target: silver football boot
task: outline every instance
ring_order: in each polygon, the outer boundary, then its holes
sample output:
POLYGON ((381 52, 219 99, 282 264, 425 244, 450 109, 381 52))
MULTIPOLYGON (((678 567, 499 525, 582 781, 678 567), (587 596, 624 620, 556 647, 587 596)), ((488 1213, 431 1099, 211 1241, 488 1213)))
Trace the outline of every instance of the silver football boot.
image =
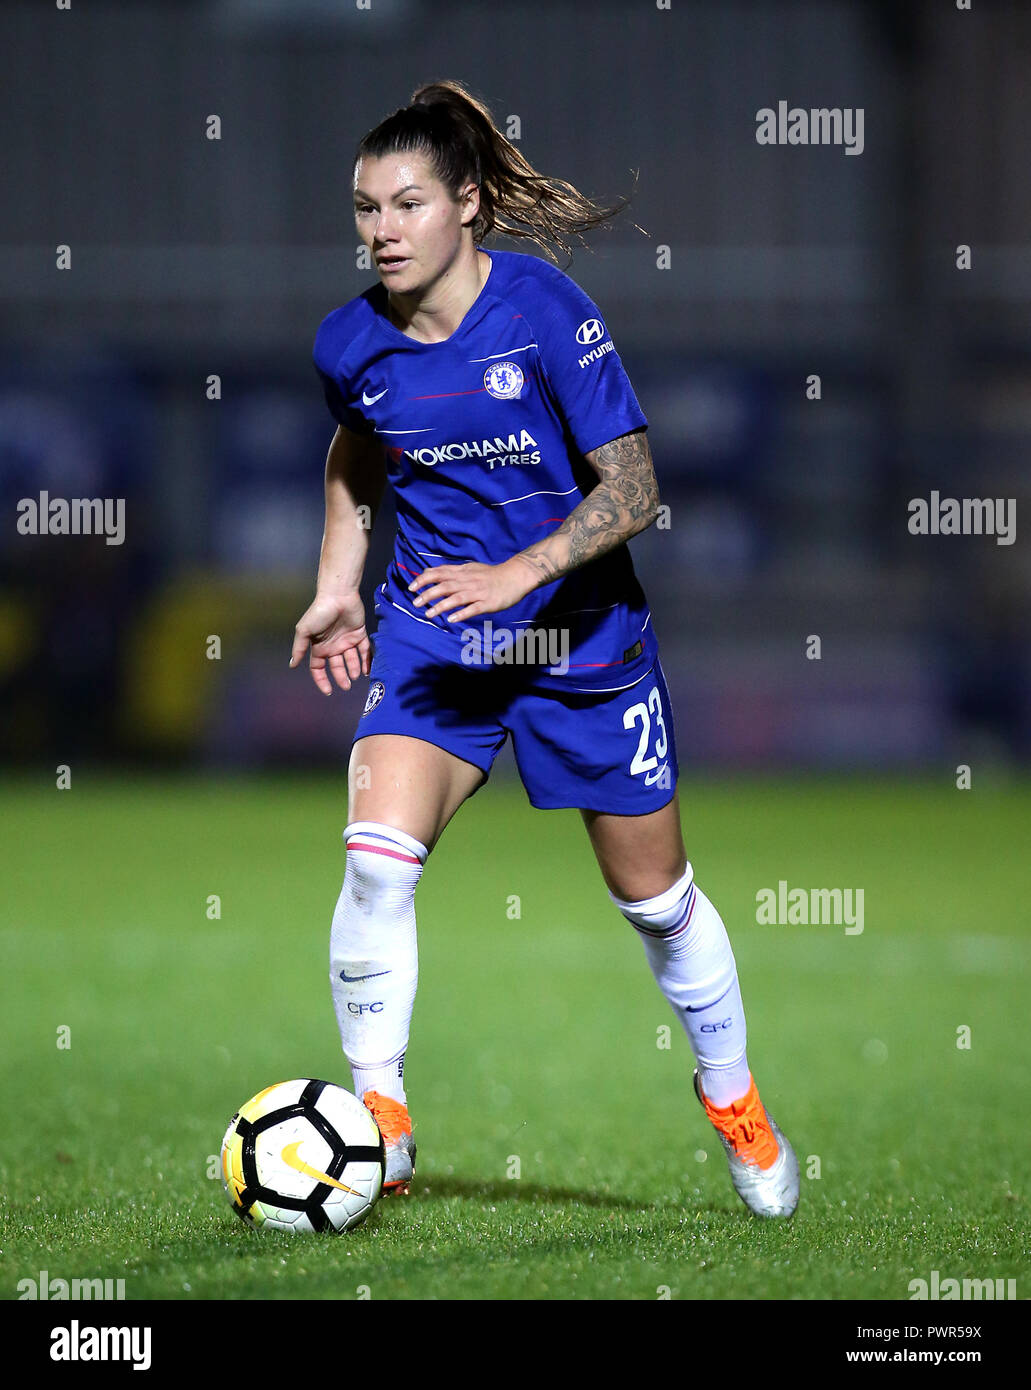
POLYGON ((749 1094, 732 1108, 731 1116, 717 1115, 702 1093, 697 1067, 693 1078, 695 1092, 709 1119, 713 1124, 726 1152, 733 1186, 749 1210, 757 1216, 772 1218, 790 1218, 796 1210, 800 1194, 800 1173, 797 1158, 791 1145, 760 1101, 753 1081, 749 1094), (759 1164, 776 1147, 776 1157, 763 1168, 759 1164), (744 1150, 751 1151, 746 1158, 744 1150))
POLYGON ((383 1184, 384 1194, 395 1193, 408 1195, 415 1170, 416 1144, 411 1134, 402 1134, 393 1142, 385 1145, 386 1166, 383 1184))

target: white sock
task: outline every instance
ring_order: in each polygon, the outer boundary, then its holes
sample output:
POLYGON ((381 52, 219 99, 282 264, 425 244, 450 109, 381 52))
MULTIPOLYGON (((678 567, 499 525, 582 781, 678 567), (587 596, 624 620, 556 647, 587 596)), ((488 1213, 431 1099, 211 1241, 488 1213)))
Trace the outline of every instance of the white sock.
POLYGON ((333 917, 330 951, 330 980, 343 1051, 350 1062, 355 1093, 359 1100, 367 1090, 374 1090, 405 1104, 403 1069, 417 984, 418 964, 414 894, 429 850, 418 840, 392 827, 372 822, 353 822, 344 831, 347 854, 344 882, 333 917))
POLYGON ((665 892, 651 899, 628 903, 608 895, 639 933, 654 977, 683 1026, 698 1064, 702 1091, 715 1107, 725 1108, 748 1092, 751 1080, 746 1054, 746 1027, 735 962, 725 926, 714 906, 693 881, 693 868, 689 862, 684 875, 665 892))

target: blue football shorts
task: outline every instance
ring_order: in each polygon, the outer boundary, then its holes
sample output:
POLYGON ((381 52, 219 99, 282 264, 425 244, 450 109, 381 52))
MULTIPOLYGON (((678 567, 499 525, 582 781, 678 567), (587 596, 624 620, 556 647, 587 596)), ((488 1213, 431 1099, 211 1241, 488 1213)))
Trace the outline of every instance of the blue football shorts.
POLYGON ((527 667, 444 663, 381 625, 375 636, 367 701, 355 733, 355 741, 376 734, 404 735, 427 741, 478 767, 487 775, 510 733, 517 767, 532 806, 542 809, 576 808, 621 815, 637 815, 656 811, 673 799, 678 773, 672 711, 666 683, 658 658, 648 674, 628 689, 600 693, 531 688, 527 667))

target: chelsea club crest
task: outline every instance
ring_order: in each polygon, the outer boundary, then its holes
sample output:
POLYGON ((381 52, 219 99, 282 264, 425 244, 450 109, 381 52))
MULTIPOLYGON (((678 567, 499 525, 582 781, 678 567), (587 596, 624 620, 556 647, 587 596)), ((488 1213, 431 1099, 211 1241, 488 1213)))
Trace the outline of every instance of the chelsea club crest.
POLYGON ((363 711, 363 715, 370 713, 381 701, 385 693, 385 687, 382 681, 376 680, 370 686, 363 711))
POLYGON ((484 374, 484 387, 496 399, 508 399, 516 397, 520 394, 524 381, 523 373, 518 365, 509 361, 502 361, 491 365, 484 374))

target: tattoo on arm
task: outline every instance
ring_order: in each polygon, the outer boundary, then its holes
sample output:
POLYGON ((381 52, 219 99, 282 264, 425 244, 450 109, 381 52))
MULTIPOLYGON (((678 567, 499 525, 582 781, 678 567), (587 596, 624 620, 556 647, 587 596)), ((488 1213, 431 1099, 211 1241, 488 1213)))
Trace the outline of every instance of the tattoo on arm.
POLYGON ((586 455, 601 480, 551 535, 522 551, 515 557, 531 566, 537 576, 537 588, 613 549, 647 527, 655 520, 659 505, 658 489, 646 433, 640 430, 615 439, 586 455))

